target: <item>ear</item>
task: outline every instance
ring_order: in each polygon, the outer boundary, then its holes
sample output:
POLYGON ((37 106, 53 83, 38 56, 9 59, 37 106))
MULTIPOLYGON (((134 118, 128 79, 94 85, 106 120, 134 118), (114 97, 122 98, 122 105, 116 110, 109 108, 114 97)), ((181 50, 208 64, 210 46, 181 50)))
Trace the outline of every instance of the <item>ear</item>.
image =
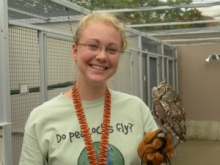
POLYGON ((74 42, 72 45, 72 54, 74 61, 77 61, 77 55, 78 57, 77 52, 77 46, 74 42))

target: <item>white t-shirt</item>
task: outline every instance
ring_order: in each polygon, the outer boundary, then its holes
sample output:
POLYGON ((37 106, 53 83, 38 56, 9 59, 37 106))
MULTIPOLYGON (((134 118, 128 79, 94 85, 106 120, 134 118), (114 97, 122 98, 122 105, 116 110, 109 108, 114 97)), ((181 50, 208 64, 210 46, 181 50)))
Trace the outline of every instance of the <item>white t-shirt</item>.
MULTIPOLYGON (((81 133, 79 124, 73 104, 72 100, 68 99, 61 94, 60 95, 36 108, 31 113, 25 127, 24 141, 19 165, 83 165, 89 164, 85 148, 85 144, 81 133)), ((153 118, 149 109, 143 101, 137 97, 123 93, 110 90, 111 96, 111 113, 110 124, 109 143, 106 165, 136 165, 141 163, 140 159, 137 153, 137 148, 145 133, 159 128, 153 118)), ((94 148, 96 153, 99 154, 99 147, 101 136, 101 126, 103 118, 104 102, 104 97, 93 101, 82 102, 82 104, 88 125, 89 126, 94 148)))

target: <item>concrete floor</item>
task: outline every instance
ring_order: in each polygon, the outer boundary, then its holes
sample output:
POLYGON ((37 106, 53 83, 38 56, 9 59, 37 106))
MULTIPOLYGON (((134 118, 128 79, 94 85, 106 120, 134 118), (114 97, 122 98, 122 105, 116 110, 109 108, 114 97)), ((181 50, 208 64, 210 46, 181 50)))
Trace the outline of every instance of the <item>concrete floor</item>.
POLYGON ((198 141, 190 140, 186 142, 179 145, 175 153, 173 159, 172 157, 171 164, 174 165, 220 165, 220 141, 198 141))

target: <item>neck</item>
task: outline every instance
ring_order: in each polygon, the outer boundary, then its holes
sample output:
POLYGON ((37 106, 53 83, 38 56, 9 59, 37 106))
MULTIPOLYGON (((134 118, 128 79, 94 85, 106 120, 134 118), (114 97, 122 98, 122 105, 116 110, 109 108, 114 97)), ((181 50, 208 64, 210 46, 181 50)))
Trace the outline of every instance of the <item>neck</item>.
MULTIPOLYGON (((106 85, 107 84, 98 85, 94 85, 87 83, 79 81, 77 81, 75 85, 76 85, 81 101, 90 101, 95 100, 99 98, 104 96, 105 95, 106 85)), ((64 96, 70 99, 72 99, 72 89, 71 89, 65 93, 64 92, 64 96)))
POLYGON ((77 81, 76 85, 78 92, 80 96, 80 99, 83 101, 89 101, 97 99, 105 95, 106 85, 96 86, 89 85, 87 84, 88 85, 78 82, 77 81))

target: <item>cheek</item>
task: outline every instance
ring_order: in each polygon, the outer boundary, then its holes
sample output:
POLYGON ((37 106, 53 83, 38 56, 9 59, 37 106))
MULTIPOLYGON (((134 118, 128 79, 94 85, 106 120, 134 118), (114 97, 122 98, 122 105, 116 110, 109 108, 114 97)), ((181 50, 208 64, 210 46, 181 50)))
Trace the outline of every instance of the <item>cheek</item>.
POLYGON ((109 60, 111 61, 111 65, 115 66, 116 68, 118 66, 120 58, 119 56, 115 56, 117 57, 113 57, 109 60))
POLYGON ((78 60, 80 60, 82 62, 86 62, 90 60, 91 60, 92 56, 87 53, 83 52, 78 52, 78 60))

